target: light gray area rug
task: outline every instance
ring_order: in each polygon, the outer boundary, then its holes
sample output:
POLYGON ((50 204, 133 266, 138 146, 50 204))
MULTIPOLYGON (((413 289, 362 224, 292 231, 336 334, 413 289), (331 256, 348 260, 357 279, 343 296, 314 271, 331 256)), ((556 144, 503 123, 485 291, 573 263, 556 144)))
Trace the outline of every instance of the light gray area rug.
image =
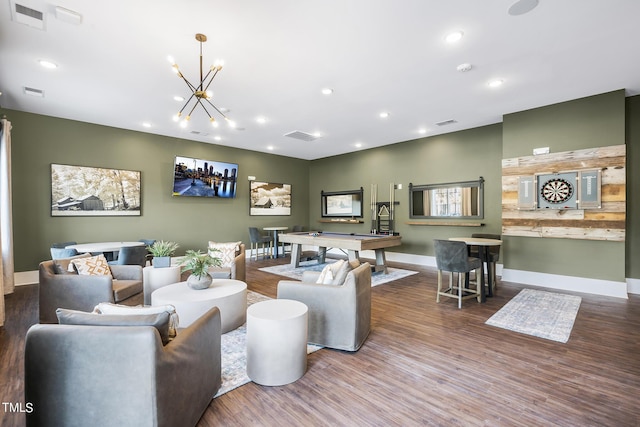
MULTIPOLYGON (((240 327, 221 336, 221 353, 222 383, 220 389, 214 397, 217 397, 245 384, 250 381, 246 371, 246 323, 240 327)), ((247 290, 247 306, 260 301, 271 299, 261 294, 247 290)), ((307 345, 307 354, 312 353, 324 347, 313 345, 307 345)))
MULTIPOLYGON (((304 271, 316 271, 320 272, 326 265, 337 261, 328 258, 325 264, 318 264, 317 261, 309 261, 301 262, 299 268, 293 268, 290 263, 268 267, 259 268, 259 270, 291 278, 297 280, 301 280, 304 271)), ((372 287, 376 286, 406 277, 418 273, 417 271, 413 271, 388 267, 388 274, 384 274, 381 272, 372 273, 372 287)))
POLYGON ((581 297, 531 289, 524 289, 485 322, 486 324, 542 338, 564 343, 568 342, 581 301, 581 297))

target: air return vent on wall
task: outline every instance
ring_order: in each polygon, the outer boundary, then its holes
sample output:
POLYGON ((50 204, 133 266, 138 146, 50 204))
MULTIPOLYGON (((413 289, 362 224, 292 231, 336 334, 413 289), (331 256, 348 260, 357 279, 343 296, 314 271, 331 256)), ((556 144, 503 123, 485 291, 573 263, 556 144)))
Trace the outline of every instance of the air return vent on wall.
POLYGON ((11 1, 11 5, 12 17, 14 21, 23 24, 30 26, 28 27, 36 28, 41 30, 45 30, 45 16, 43 12, 23 5, 15 2, 11 1))
POLYGON ((283 136, 288 137, 304 141, 310 142, 315 140, 319 138, 318 137, 312 134, 300 131, 291 131, 283 136))

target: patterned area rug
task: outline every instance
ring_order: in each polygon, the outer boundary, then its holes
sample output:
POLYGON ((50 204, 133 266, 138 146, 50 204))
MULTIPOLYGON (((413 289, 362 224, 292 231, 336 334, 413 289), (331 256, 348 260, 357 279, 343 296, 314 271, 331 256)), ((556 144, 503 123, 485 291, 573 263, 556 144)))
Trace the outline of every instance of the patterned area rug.
MULTIPOLYGON (((325 264, 318 264, 317 261, 305 261, 300 263, 300 267, 296 268, 293 268, 290 263, 275 266, 260 268, 259 270, 270 273, 288 277, 297 280, 301 280, 304 271, 316 271, 320 272, 326 265, 334 262, 337 260, 329 260, 329 258, 325 264)), ((372 287, 373 287, 406 277, 418 273, 414 271, 388 267, 388 274, 384 274, 381 272, 372 273, 372 287)))
POLYGON ((564 343, 568 341, 581 301, 581 297, 569 295, 530 289, 524 289, 491 317, 487 320, 486 324, 542 338, 564 343))
MULTIPOLYGON (((245 384, 250 381, 246 372, 246 324, 221 336, 221 351, 222 383, 220 389, 214 397, 217 397, 245 384)), ((247 306, 260 301, 271 299, 257 292, 247 291, 247 306)), ((313 345, 307 345, 307 354, 312 353, 324 347, 313 345)))

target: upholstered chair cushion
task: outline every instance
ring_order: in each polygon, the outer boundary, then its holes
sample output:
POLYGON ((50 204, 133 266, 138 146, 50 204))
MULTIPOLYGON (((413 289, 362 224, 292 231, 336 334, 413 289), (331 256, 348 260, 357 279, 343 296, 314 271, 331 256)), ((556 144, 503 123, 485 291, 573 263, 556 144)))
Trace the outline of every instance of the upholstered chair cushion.
POLYGON ((77 274, 77 273, 71 262, 76 259, 83 258, 87 258, 93 256, 89 253, 83 253, 85 254, 80 254, 72 257, 53 260, 54 263, 53 266, 55 274, 62 274, 73 273, 77 274))
POLYGON ((121 315, 143 315, 156 314, 166 312, 170 314, 169 329, 169 339, 172 339, 176 337, 179 325, 179 318, 175 308, 173 305, 141 306, 130 306, 105 302, 99 304, 94 308, 93 313, 96 314, 121 315))
POLYGON ((152 326, 156 328, 160 335, 163 345, 169 344, 169 313, 165 311, 154 314, 135 314, 130 315, 112 314, 96 314, 73 310, 58 308, 56 312, 59 324, 72 325, 101 326, 152 326))

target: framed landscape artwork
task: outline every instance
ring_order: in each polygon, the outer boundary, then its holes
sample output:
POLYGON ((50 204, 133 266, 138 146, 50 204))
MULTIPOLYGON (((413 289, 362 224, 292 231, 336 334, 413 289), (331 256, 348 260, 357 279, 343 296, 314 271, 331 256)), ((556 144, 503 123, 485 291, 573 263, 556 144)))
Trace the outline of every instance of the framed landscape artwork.
POLYGON ((134 171, 69 165, 51 164, 51 216, 67 217, 72 216, 141 216, 141 171, 134 171))
POLYGON ((250 215, 290 215, 291 211, 291 185, 287 184, 271 183, 251 181, 250 186, 250 215))

